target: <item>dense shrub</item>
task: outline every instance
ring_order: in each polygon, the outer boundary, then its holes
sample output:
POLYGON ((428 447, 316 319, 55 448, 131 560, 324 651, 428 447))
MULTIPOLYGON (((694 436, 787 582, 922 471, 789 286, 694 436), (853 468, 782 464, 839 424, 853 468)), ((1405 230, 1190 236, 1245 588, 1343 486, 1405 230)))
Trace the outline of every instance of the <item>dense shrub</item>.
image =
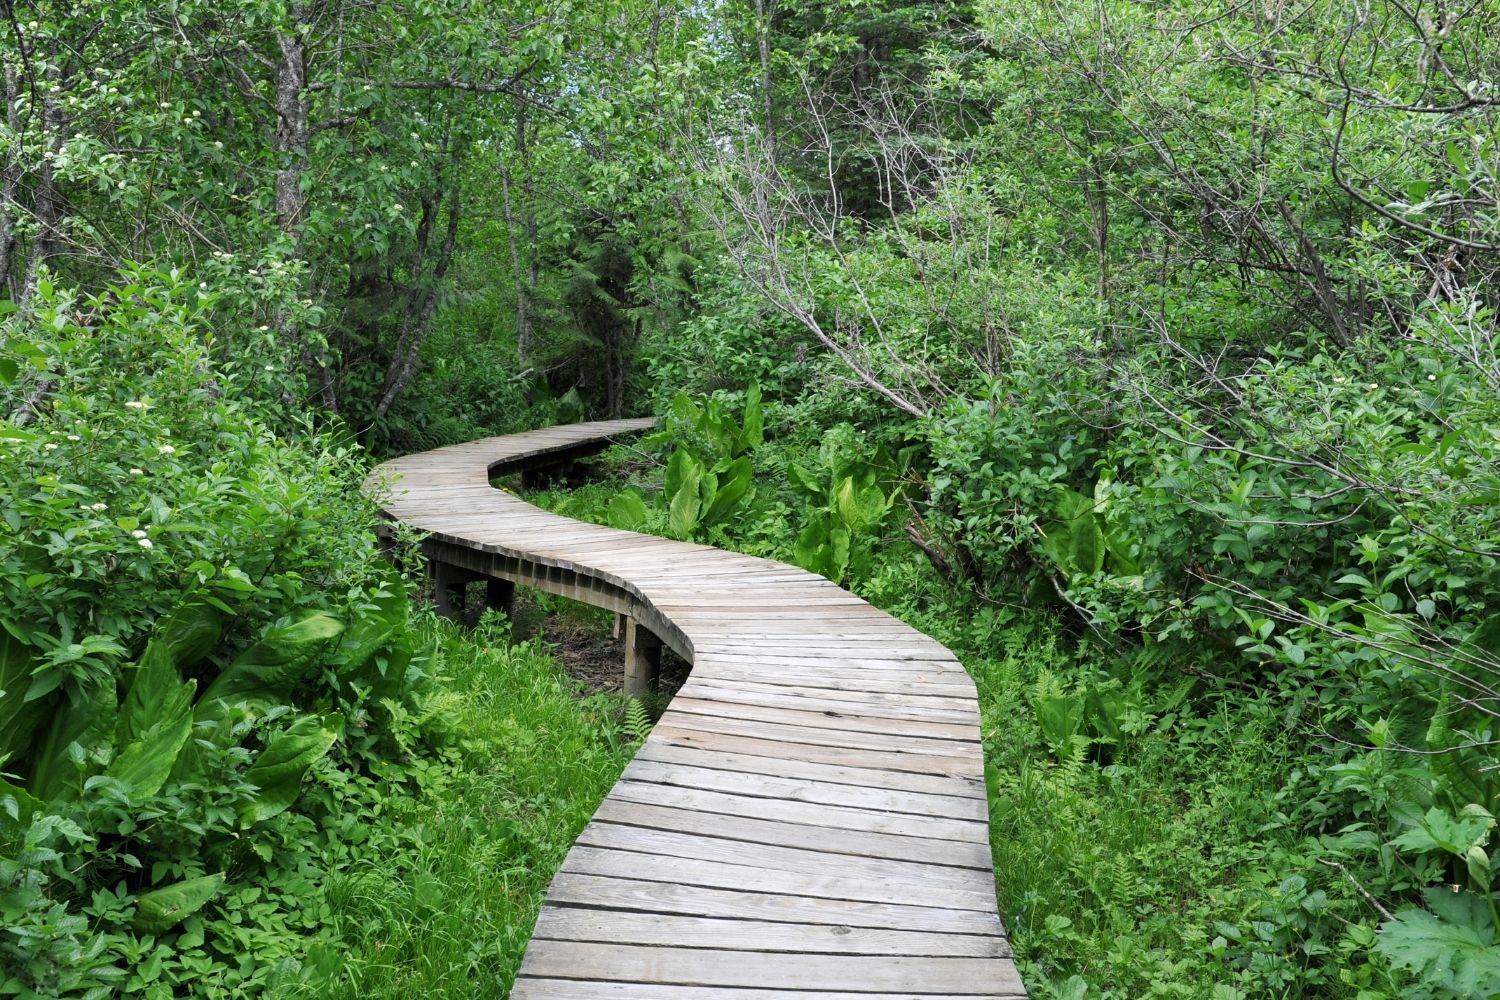
POLYGON ((137 270, 102 294, 86 299, 43 285, 34 309, 7 319, 9 401, 22 418, 0 429, 0 514, 7 525, 0 546, 5 601, 0 636, 0 947, 5 993, 34 996, 171 995, 188 984, 242 996, 297 974, 309 957, 305 936, 324 920, 309 893, 311 857, 330 843, 311 834, 329 817, 378 793, 367 776, 419 735, 404 721, 428 677, 427 658, 407 628, 407 586, 375 559, 372 510, 358 498, 359 461, 309 430, 285 437, 270 430, 253 392, 212 360, 207 293, 183 275, 137 270), (320 791, 294 810, 309 772, 319 773, 320 791))

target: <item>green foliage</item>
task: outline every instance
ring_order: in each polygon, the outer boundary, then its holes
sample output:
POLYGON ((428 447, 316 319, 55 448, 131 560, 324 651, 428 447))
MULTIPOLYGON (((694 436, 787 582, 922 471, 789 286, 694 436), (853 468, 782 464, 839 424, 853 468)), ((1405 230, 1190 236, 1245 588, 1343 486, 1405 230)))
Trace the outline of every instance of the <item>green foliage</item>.
MULTIPOLYGON (((751 455, 764 441, 760 387, 753 381, 744 394, 743 411, 738 420, 725 411, 722 401, 712 398, 696 404, 684 393, 677 393, 663 430, 647 438, 647 445, 671 445, 661 497, 666 505, 666 534, 682 540, 702 539, 711 528, 725 524, 733 513, 752 492, 753 465, 751 455)), ((646 503, 638 492, 626 491, 609 500, 607 520, 611 525, 629 530, 645 529, 650 518, 646 503)))
POLYGON ((869 460, 860 455, 858 435, 846 424, 831 429, 818 453, 822 466, 817 474, 792 463, 787 466, 788 480, 807 505, 793 551, 794 563, 839 583, 868 575, 876 544, 887 519, 902 492, 901 478, 911 457, 907 449, 892 457, 882 446, 869 460))

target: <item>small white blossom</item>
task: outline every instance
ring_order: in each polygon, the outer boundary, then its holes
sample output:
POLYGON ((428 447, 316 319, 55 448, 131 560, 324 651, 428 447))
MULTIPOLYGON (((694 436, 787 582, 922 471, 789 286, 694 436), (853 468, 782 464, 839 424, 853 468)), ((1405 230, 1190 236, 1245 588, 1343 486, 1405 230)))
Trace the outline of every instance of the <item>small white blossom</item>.
POLYGON ((89 509, 96 512, 102 512, 108 509, 107 504, 100 502, 95 502, 89 506, 89 509))
POLYGON ((49 451, 53 451, 57 450, 59 446, 55 443, 49 442, 44 445, 44 450, 49 451))
POLYGON ((66 437, 67 440, 71 442, 77 442, 81 440, 80 436, 76 434, 68 434, 66 437))
POLYGON ((1437 377, 1435 374, 1428 374, 1427 379, 1429 382, 1436 381, 1437 377))
POLYGON ((171 105, 169 102, 164 101, 159 103, 159 107, 162 109, 170 109, 171 105))
POLYGON ((213 144, 216 149, 222 150, 224 147, 223 141, 215 141, 213 144))
POLYGON ((144 470, 139 468, 132 468, 128 470, 130 475, 135 476, 144 476, 144 470))
POLYGON ((163 444, 158 447, 159 454, 164 455, 170 455, 175 454, 176 450, 174 447, 168 444, 163 444))
POLYGON ((401 203, 397 203, 393 205, 393 209, 397 212, 403 211, 404 207, 401 203))
POLYGON ((1379 387, 1379 385, 1375 383, 1371 383, 1366 387, 1371 390, 1377 390, 1379 387))
POLYGON ((124 404, 126 408, 136 410, 144 410, 148 407, 145 402, 138 400, 130 400, 124 404))
POLYGON ((153 543, 147 538, 137 539, 137 543, 143 550, 149 550, 153 548, 153 543))
POLYGON ((148 532, 142 529, 136 529, 131 532, 132 537, 139 539, 144 539, 148 537, 148 532))

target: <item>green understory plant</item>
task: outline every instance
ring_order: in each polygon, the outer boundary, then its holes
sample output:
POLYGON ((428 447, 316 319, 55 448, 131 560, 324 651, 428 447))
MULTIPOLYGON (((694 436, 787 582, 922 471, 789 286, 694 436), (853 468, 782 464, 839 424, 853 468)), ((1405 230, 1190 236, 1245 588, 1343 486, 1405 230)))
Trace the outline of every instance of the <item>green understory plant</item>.
MULTIPOLYGON (((663 430, 645 439, 648 445, 670 444, 672 449, 666 465, 662 496, 667 508, 667 528, 670 536, 683 540, 701 540, 711 528, 723 524, 752 491, 753 465, 751 455, 765 440, 760 387, 753 381, 745 392, 742 415, 738 420, 727 412, 719 398, 709 398, 698 404, 680 391, 674 398, 663 430)), ((639 493, 625 490, 611 500, 607 509, 610 524, 628 530, 640 530, 648 521, 647 505, 639 493)))

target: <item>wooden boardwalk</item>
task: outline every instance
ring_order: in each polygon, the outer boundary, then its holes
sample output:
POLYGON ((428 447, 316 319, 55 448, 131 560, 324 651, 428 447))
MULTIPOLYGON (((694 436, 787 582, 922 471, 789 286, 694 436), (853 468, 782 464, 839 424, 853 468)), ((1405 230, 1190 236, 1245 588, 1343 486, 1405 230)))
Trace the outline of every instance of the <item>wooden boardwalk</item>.
POLYGON ((443 589, 476 578, 491 579, 491 600, 503 601, 516 582, 612 609, 626 616, 627 689, 650 683, 653 646, 662 642, 693 663, 691 675, 577 841, 551 884, 512 994, 518 1000, 876 1000, 893 997, 967 999, 1025 997, 996 908, 975 689, 962 666, 944 646, 818 576, 774 561, 581 523, 542 511, 488 484, 491 473, 534 470, 598 450, 613 436, 649 428, 649 419, 573 425, 477 441, 393 460, 377 468, 369 483, 388 515, 428 533, 424 546, 443 589))

